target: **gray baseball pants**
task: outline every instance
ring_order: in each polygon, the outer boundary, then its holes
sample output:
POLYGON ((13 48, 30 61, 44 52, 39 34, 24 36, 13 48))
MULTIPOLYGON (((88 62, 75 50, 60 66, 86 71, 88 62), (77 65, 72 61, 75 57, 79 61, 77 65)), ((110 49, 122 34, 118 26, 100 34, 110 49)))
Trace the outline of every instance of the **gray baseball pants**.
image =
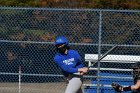
POLYGON ((82 81, 83 83, 82 78, 78 77, 74 77, 72 78, 69 80, 68 79, 68 83, 65 93, 83 93, 82 90, 81 85, 82 87, 82 81))

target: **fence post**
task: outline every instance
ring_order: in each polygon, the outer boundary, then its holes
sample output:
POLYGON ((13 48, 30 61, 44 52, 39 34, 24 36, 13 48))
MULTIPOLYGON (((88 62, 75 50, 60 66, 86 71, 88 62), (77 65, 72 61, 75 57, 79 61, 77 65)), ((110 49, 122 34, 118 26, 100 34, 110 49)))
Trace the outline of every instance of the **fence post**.
POLYGON ((19 93, 21 92, 21 66, 19 64, 19 93))
MULTIPOLYGON (((102 24, 102 11, 100 11, 99 14, 99 40, 98 44, 99 42, 98 46, 99 44, 98 49, 98 59, 100 58, 101 54, 101 38, 102 24)), ((100 62, 98 61, 98 70, 97 74, 98 72, 97 77, 97 93, 100 93, 100 80, 99 76, 100 72, 100 62)))

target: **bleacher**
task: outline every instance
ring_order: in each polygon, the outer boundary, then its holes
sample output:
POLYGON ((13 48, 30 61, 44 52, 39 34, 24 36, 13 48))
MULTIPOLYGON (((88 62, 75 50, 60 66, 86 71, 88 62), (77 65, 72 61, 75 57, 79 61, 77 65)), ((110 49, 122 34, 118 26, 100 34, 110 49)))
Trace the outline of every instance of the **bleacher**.
MULTIPOLYGON (((100 72, 96 74, 99 78, 98 80, 96 79, 94 79, 92 80, 90 85, 86 85, 84 91, 85 89, 85 93, 97 93, 97 85, 100 84, 99 92, 102 93, 116 93, 111 86, 112 82, 115 82, 120 84, 124 86, 134 85, 133 84, 133 80, 132 71, 133 71, 131 67, 132 67, 133 64, 140 61, 140 57, 139 56, 129 55, 108 55, 100 61, 100 63, 101 65, 104 64, 103 66, 100 66, 100 72), (119 66, 116 66, 118 65, 119 63, 119 66), (125 67, 126 65, 127 67, 127 68, 125 67), (117 65, 115 65, 116 63, 117 65)), ((88 66, 90 66, 90 65, 98 60, 98 54, 85 54, 85 61, 88 62, 88 66)), ((96 70, 97 72, 98 68, 97 63, 94 64, 96 65, 89 69, 92 71, 95 71, 96 70)), ((131 91, 127 91, 129 92, 122 92, 125 93, 131 93, 131 91)))

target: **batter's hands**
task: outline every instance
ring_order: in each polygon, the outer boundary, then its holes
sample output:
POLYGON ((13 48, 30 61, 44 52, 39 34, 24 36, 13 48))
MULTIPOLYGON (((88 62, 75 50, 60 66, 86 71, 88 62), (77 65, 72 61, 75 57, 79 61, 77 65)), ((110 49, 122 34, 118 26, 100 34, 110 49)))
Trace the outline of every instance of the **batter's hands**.
POLYGON ((84 68, 79 68, 78 71, 79 72, 82 74, 84 74, 88 72, 88 68, 86 67, 82 67, 84 68))
POLYGON ((84 75, 86 73, 80 72, 80 75, 84 75))
POLYGON ((87 67, 83 67, 84 71, 82 72, 87 73, 89 69, 87 67))

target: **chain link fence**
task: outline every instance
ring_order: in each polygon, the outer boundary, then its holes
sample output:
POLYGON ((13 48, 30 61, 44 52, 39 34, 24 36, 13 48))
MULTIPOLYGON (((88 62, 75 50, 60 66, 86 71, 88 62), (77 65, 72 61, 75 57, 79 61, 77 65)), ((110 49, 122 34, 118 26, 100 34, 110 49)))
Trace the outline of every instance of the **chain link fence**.
POLYGON ((84 65, 87 66, 91 63, 95 62, 101 55, 106 53, 110 48, 117 44, 119 46, 108 54, 111 55, 105 59, 107 60, 102 60, 94 64, 93 68, 87 73, 84 77, 83 89, 84 93, 113 93, 114 91, 110 86, 111 82, 118 82, 120 81, 124 83, 130 81, 129 84, 133 82, 132 76, 132 66, 134 63, 139 61, 140 49, 140 11, 128 10, 121 10, 81 9, 75 9, 41 8, 24 8, 4 7, 0 7, 0 93, 64 93, 65 88, 66 86, 65 79, 61 73, 60 69, 57 66, 53 61, 53 58, 56 52, 54 45, 54 41, 57 36, 62 35, 66 36, 69 40, 71 48, 77 50, 80 54, 82 58, 84 65), (97 56, 94 60, 93 54, 97 56))

